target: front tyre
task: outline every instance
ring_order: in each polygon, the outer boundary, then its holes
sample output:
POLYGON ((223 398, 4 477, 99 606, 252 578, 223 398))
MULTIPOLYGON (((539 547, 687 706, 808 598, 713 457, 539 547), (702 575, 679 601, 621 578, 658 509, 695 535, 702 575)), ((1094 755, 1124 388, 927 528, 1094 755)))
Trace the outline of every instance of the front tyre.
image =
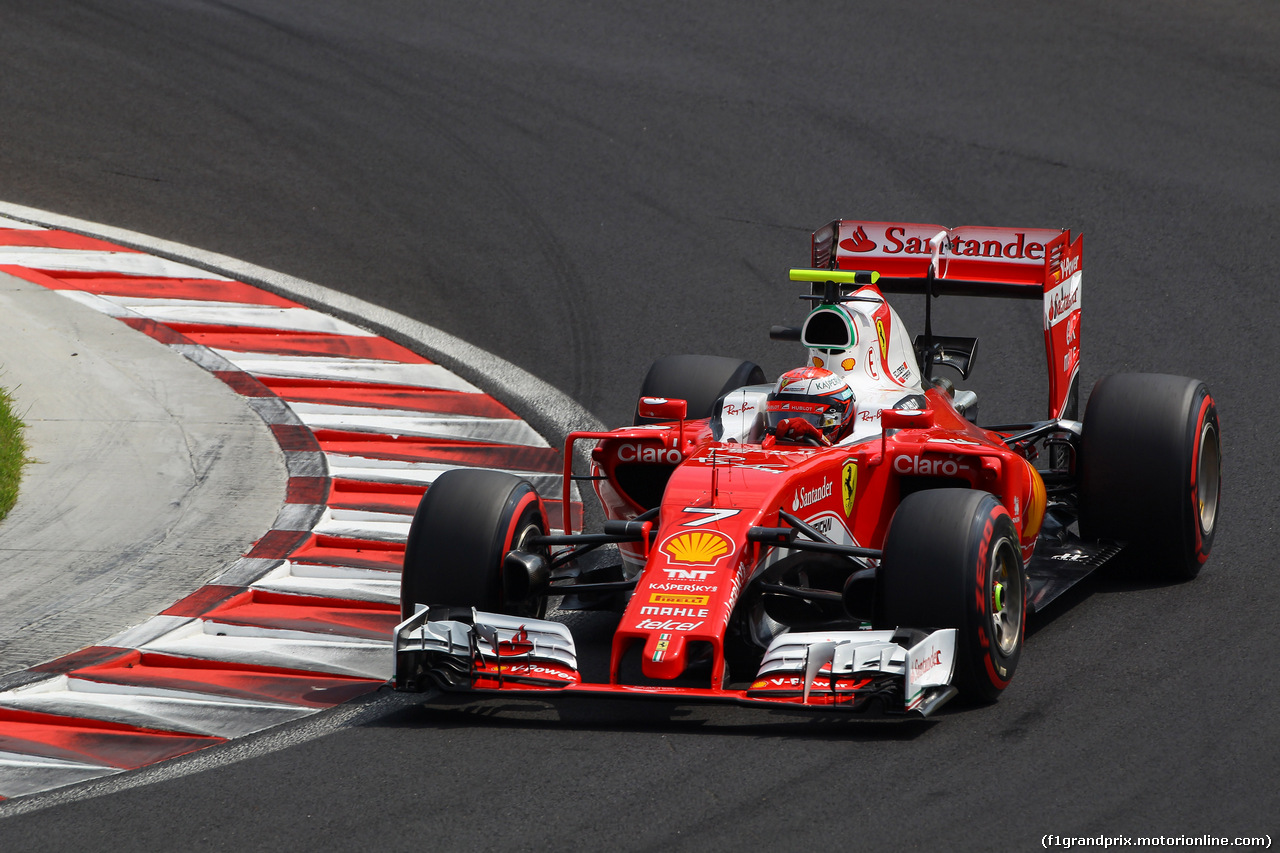
POLYGON ((1203 382, 1185 377, 1151 374, 1116 374, 1099 380, 1089 399, 1083 424, 1080 457, 1080 526, 1082 537, 1128 542, 1138 560, 1173 580, 1194 579, 1209 556, 1214 539, 1220 497, 1221 451, 1219 426, 1215 402, 1203 382))
POLYGON ((1024 639, 1026 606, 1026 584, 1017 532, 1007 509, 990 493, 966 489, 937 489, 912 493, 903 500, 890 523, 877 576, 875 622, 877 628, 957 629, 955 685, 966 702, 992 703, 1009 684, 1018 664, 1024 639))
POLYGON ((401 582, 401 619, 411 617, 417 604, 474 607, 482 611, 539 617, 545 609, 545 598, 536 596, 521 600, 509 600, 502 585, 502 563, 509 551, 525 548, 528 537, 544 534, 549 529, 539 497, 531 484, 509 473, 482 469, 453 469, 443 472, 427 490, 416 511, 408 538, 401 582))

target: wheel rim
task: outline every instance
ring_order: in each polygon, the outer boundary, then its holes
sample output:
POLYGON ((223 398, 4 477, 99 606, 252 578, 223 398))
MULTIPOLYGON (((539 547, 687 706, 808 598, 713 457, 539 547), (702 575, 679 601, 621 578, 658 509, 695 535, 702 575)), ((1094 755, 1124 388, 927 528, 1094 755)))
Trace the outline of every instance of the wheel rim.
POLYGON ((1212 422, 1206 422, 1200 434, 1196 477, 1197 487, 1198 517, 1201 530, 1206 535, 1213 531, 1219 497, 1220 483, 1220 448, 1217 432, 1212 422))
POLYGON ((541 526, 534 522, 530 522, 523 527, 516 535, 513 540, 511 550, 525 550, 524 545, 528 538, 532 536, 542 535, 541 526))
POLYGON ((991 632, 996 647, 1005 658, 1014 652, 1021 640, 1024 596, 1020 557, 1012 542, 1003 538, 995 548, 989 574, 989 611, 991 615, 991 632))
MULTIPOLYGON (((536 595, 520 601, 509 601, 505 603, 514 611, 513 615, 538 618, 543 618, 547 605, 546 597, 536 595)), ((512 540, 510 550, 527 550, 525 544, 530 537, 543 535, 544 531, 539 523, 535 520, 530 520, 517 529, 516 533, 512 540)), ((535 549, 550 561, 550 554, 545 547, 535 549)))

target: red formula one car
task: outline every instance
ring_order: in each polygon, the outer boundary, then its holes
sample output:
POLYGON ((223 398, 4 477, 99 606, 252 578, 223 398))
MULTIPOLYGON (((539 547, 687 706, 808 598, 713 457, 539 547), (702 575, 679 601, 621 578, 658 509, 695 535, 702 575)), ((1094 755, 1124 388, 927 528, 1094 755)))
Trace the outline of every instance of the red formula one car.
POLYGON ((552 530, 542 497, 524 479, 499 471, 447 470, 426 492, 412 524, 402 579, 402 622, 395 634, 397 688, 550 697, 585 694, 660 697, 896 715, 927 715, 958 693, 975 702, 992 701, 1010 683, 1019 662, 1026 617, 1123 550, 1174 578, 1194 577, 1212 549, 1220 481, 1219 427, 1213 398, 1201 381, 1164 375, 1113 374, 1095 385, 1082 421, 1077 418, 1082 242, 1065 231, 836 221, 813 233, 811 268, 791 271, 813 305, 800 328, 773 327, 773 338, 799 341, 808 351, 806 365, 769 383, 755 364, 716 357, 674 356, 655 362, 642 386, 634 425, 608 432, 570 434, 565 446, 564 507, 573 483, 591 483, 607 518, 599 531, 552 530), (932 296, 977 295, 1042 300, 1050 395, 1046 420, 978 427, 976 396, 933 374, 942 366, 968 378, 978 341, 932 333, 932 296), (608 642, 586 648, 558 613, 595 608, 621 613, 608 642), (911 340, 885 293, 925 295, 925 333, 911 340), (573 472, 574 445, 590 441, 590 474, 573 472), (564 596, 549 618, 547 599, 564 596))

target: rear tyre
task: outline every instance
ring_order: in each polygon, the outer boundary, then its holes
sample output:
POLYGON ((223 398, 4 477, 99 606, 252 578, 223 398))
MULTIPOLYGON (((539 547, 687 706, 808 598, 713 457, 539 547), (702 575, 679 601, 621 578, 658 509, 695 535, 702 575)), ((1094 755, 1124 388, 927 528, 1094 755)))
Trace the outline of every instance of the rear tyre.
MULTIPOLYGON (((766 381, 762 368, 752 362, 723 357, 700 355, 674 355, 659 359, 652 364, 641 387, 640 396, 660 397, 686 400, 688 404, 687 417, 691 420, 711 417, 715 412, 715 403, 728 392, 747 385, 762 384, 766 381)), ((638 425, 657 422, 652 419, 640 418, 638 408, 632 423, 638 425)))
POLYGON ((522 548, 528 537, 545 533, 548 527, 541 503, 532 485, 509 473, 480 469, 453 469, 443 472, 428 489, 418 507, 408 537, 401 583, 401 615, 404 620, 414 613, 416 604, 473 607, 488 612, 537 617, 545 610, 545 598, 536 596, 523 600, 507 600, 502 583, 502 561, 510 551, 522 548))
POLYGON ((910 494, 902 501, 890 523, 877 576, 875 624, 877 628, 957 629, 955 684, 965 702, 992 703, 1009 684, 1019 661, 1024 638, 1026 605, 1026 585, 1017 532, 1008 511, 989 493, 966 489, 935 489, 910 494))
POLYGON ((1213 542, 1220 498, 1221 454, 1219 426, 1215 402, 1204 383, 1184 377, 1153 374, 1116 374, 1099 380, 1089 399, 1083 424, 1080 457, 1080 529, 1084 538, 1126 541, 1136 562, 1172 580, 1194 579, 1209 556, 1213 542))

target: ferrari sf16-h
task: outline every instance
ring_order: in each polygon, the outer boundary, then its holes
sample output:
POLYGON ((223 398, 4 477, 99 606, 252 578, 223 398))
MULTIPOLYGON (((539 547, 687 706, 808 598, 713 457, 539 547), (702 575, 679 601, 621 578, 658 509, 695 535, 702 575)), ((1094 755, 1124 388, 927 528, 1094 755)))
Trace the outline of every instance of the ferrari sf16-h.
POLYGON ((487 470, 448 470, 425 492, 410 530, 402 578, 402 622, 395 631, 396 688, 549 699, 572 695, 654 697, 905 718, 927 716, 957 694, 973 703, 991 702, 1009 685, 1019 662, 1027 616, 1122 552, 1171 578, 1194 578, 1211 551, 1219 497, 1220 443, 1215 402, 1203 382, 1167 375, 1117 374, 1099 380, 1078 418, 1082 242, 1065 231, 836 220, 813 233, 810 267, 790 271, 811 306, 800 327, 774 326, 771 337, 802 344, 805 363, 770 383, 753 362, 706 356, 672 355, 653 364, 641 386, 633 425, 606 432, 577 432, 567 437, 562 494, 544 497, 516 474, 487 470), (976 394, 956 388, 973 370, 977 339, 933 333, 933 297, 970 295, 1040 300, 1048 371, 1048 413, 1041 421, 979 426, 976 394), (582 609, 614 610, 617 622, 603 648, 583 648, 563 614, 582 609), (603 509, 600 530, 576 531, 569 507, 578 484, 589 484, 603 509), (924 333, 911 339, 885 293, 925 297, 924 333), (578 442, 589 442, 589 464, 573 465, 578 442), (549 524, 551 497, 559 497, 558 529, 549 524))

